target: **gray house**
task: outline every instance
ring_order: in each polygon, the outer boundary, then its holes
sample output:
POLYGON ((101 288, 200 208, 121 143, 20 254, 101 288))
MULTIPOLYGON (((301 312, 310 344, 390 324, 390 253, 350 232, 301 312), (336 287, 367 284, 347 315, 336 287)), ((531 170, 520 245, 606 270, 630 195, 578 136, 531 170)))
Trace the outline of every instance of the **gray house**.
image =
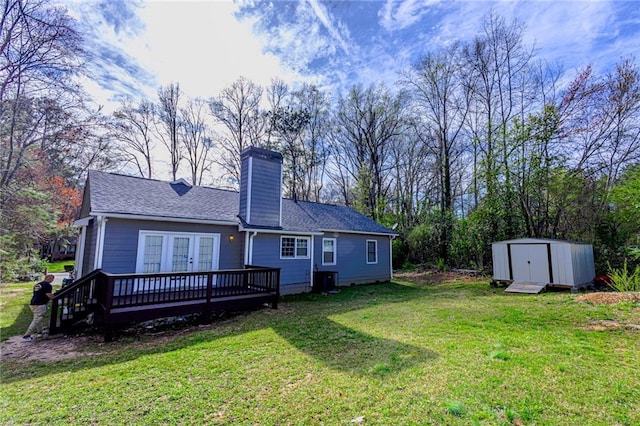
POLYGON ((80 219, 75 222, 80 228, 76 258, 78 278, 98 269, 114 274, 173 272, 239 269, 248 264, 280 269, 280 294, 300 293, 315 289, 319 278, 332 277, 336 285, 346 285, 387 281, 392 278, 392 231, 348 207, 287 199, 282 198, 282 156, 278 153, 250 146, 241 153, 241 179, 239 192, 193 186, 182 180, 167 182, 95 171, 88 173, 80 219))

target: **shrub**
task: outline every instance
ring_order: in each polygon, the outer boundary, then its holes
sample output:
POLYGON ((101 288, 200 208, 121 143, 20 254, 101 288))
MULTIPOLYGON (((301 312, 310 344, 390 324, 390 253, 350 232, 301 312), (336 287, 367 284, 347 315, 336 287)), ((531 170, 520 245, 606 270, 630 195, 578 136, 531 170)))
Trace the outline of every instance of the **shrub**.
POLYGON ((623 292, 640 291, 640 266, 636 266, 631 273, 627 264, 626 258, 621 269, 609 267, 609 271, 608 273, 611 280, 611 286, 615 291, 623 292))
POLYGON ((36 280, 41 277, 44 267, 44 262, 36 257, 26 257, 14 258, 7 256, 2 259, 2 267, 0 270, 0 279, 4 282, 10 282, 21 281, 23 282, 36 280))

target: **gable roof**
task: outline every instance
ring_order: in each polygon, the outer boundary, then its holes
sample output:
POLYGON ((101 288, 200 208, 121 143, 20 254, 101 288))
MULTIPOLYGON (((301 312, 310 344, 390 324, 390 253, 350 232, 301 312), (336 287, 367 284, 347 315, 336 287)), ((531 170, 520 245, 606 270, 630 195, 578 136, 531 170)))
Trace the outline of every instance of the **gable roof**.
MULTIPOLYGON (((196 186, 190 186, 181 181, 169 182, 90 170, 88 175, 85 200, 83 200, 83 211, 89 211, 92 215, 101 214, 107 215, 140 216, 148 218, 188 221, 202 221, 235 225, 242 225, 246 228, 253 229, 239 218, 239 192, 196 186)), ((355 232, 394 235, 393 231, 348 207, 328 204, 283 199, 282 208, 282 227, 270 229, 286 232, 311 232, 332 231, 355 232)))

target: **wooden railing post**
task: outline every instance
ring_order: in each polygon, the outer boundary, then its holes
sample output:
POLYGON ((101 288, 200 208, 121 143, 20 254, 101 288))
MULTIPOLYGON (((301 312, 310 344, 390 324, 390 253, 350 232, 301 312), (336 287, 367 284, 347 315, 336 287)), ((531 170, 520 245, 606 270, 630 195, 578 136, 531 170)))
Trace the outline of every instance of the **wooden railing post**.
POLYGON ((101 276, 102 281, 102 285, 105 289, 104 298, 104 310, 103 314, 104 334, 104 340, 107 342, 112 340, 112 325, 110 320, 111 310, 113 305, 114 291, 114 287, 115 277, 106 275, 101 276))
POLYGON ((275 276, 275 288, 276 292, 275 301, 272 305, 272 309, 277 309, 278 303, 280 296, 280 273, 281 271, 278 267, 273 273, 275 276))
POLYGON ((211 303, 213 295, 213 289, 214 273, 210 270, 207 275, 207 287, 206 292, 205 317, 208 321, 211 316, 211 303))
POLYGON ((51 312, 50 316, 49 333, 50 335, 58 333, 59 328, 59 322, 61 321, 60 316, 61 315, 59 307, 59 299, 55 298, 52 301, 51 312))

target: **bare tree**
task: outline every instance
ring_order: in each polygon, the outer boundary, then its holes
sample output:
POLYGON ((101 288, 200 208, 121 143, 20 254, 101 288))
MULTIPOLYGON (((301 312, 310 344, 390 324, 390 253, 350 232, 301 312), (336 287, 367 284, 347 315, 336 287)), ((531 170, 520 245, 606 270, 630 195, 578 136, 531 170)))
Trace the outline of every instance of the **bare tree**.
POLYGON ((428 139, 436 143, 429 146, 437 167, 439 209, 445 225, 441 227, 440 244, 440 258, 448 262, 448 248, 450 243, 454 217, 452 171, 454 164, 465 150, 463 130, 469 106, 468 91, 464 90, 463 81, 460 77, 459 70, 461 66, 460 49, 459 44, 455 44, 438 54, 428 54, 414 67, 413 72, 404 74, 404 86, 413 89, 414 106, 417 110, 415 115, 425 121, 430 134, 428 139))
POLYGON ((429 138, 432 133, 423 129, 424 120, 410 120, 409 129, 392 148, 393 168, 393 195, 391 203, 399 225, 398 232, 406 234, 423 220, 428 210, 434 207, 433 201, 438 199, 438 185, 437 168, 432 154, 429 148, 433 143, 429 138))
POLYGON ((207 120, 207 105, 205 101, 199 98, 188 101, 186 106, 180 109, 181 125, 181 129, 180 134, 185 152, 185 158, 189 166, 191 174, 191 180, 194 185, 202 185, 204 173, 210 171, 211 161, 211 150, 213 146, 212 140, 207 120))
POLYGON ((310 119, 310 114, 305 110, 301 109, 295 110, 291 107, 281 107, 276 110, 271 112, 271 121, 273 129, 279 140, 278 148, 282 152, 284 160, 284 184, 286 191, 286 195, 296 200, 300 197, 300 188, 301 176, 304 170, 304 165, 303 160, 305 151, 302 136, 305 128, 308 124, 310 119))
POLYGON ((55 122, 53 117, 64 118, 69 125, 68 116, 59 115, 60 107, 78 107, 77 90, 71 77, 78 71, 80 63, 80 36, 73 28, 71 19, 62 8, 51 7, 42 2, 23 0, 3 0, 0 24, 0 188, 4 198, 11 185, 16 182, 17 175, 30 160, 35 148, 41 147, 44 139, 53 137, 58 138, 67 135, 65 125, 55 122))
POLYGON ((309 119, 304 134, 304 170, 302 176, 302 192, 304 199, 317 202, 321 201, 329 149, 328 144, 329 102, 325 93, 319 90, 316 86, 306 84, 293 94, 300 108, 308 113, 309 119))
POLYGON ((466 85, 471 91, 471 106, 468 117, 478 121, 472 122, 470 127, 481 131, 475 135, 477 147, 482 154, 487 196, 491 198, 497 195, 501 174, 508 188, 509 173, 504 167, 508 165, 510 152, 509 139, 509 127, 513 119, 524 113, 526 106, 523 101, 528 99, 525 95, 530 76, 529 68, 533 54, 532 49, 527 49, 522 42, 523 34, 523 27, 517 20, 508 25, 504 19, 492 13, 483 18, 481 25, 481 34, 462 50, 467 67, 465 71, 466 85))
POLYGON ((605 81, 607 100, 606 105, 609 112, 606 116, 609 122, 608 142, 598 153, 598 165, 601 170, 606 173, 608 190, 619 179, 624 169, 630 165, 637 164, 640 159, 640 68, 629 58, 625 58, 618 63, 614 72, 607 74, 605 81))
POLYGON ((155 148, 155 137, 153 133, 155 126, 155 107, 152 102, 145 100, 140 101, 135 107, 130 99, 122 101, 120 108, 113 113, 115 120, 112 125, 115 137, 121 142, 122 150, 126 161, 135 166, 140 176, 150 178, 153 176, 152 168, 153 160, 152 154, 155 148))
POLYGON ((406 129, 406 123, 403 118, 404 101, 401 95, 392 96, 382 84, 381 86, 364 89, 354 86, 347 95, 339 100, 333 119, 333 134, 331 139, 332 169, 329 176, 337 187, 343 187, 344 204, 354 205, 370 217, 377 219, 381 216, 390 187, 391 149, 406 129))
POLYGON ((286 85, 278 84, 275 89, 269 91, 272 108, 269 112, 269 132, 275 142, 274 147, 283 153, 284 167, 284 184, 287 195, 295 199, 320 201, 328 149, 326 143, 328 111, 328 101, 321 91, 317 87, 305 84, 298 90, 290 91, 286 85))
POLYGON ((222 90, 220 95, 209 100, 210 111, 217 123, 221 126, 221 130, 217 132, 216 143, 219 154, 214 161, 217 165, 221 167, 224 174, 234 185, 238 184, 240 177, 240 153, 249 146, 261 146, 266 126, 266 118, 261 108, 263 89, 244 77, 241 77, 229 87, 222 90))
POLYGON ((180 130, 179 113, 179 103, 181 95, 180 87, 178 83, 170 83, 169 86, 163 87, 158 90, 159 106, 158 110, 161 126, 164 131, 160 133, 162 143, 167 149, 170 155, 170 163, 173 181, 177 179, 176 178, 180 163, 183 158, 183 148, 180 143, 179 134, 180 130))

